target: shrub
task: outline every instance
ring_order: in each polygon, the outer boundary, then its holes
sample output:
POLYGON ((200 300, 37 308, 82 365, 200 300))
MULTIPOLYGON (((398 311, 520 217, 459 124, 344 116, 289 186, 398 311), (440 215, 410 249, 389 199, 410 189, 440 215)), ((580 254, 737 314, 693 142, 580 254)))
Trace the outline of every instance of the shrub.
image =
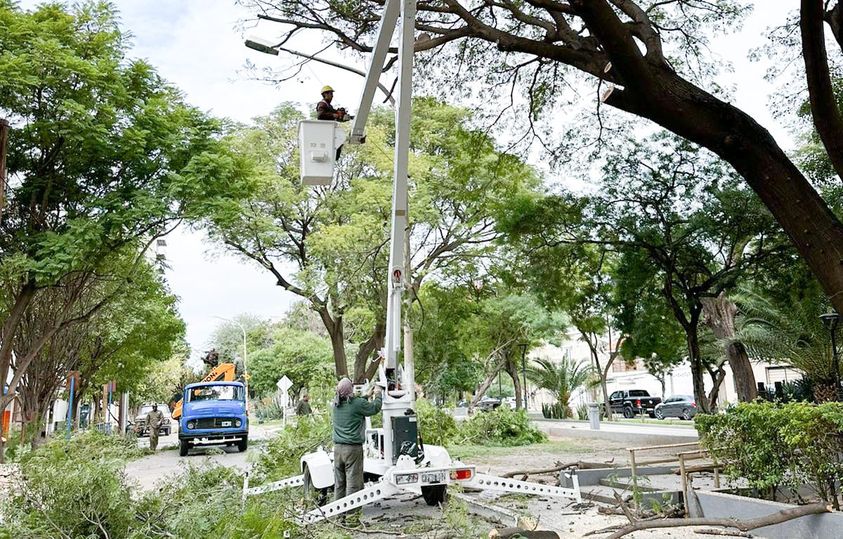
POLYGON ((492 411, 476 414, 470 419, 463 422, 459 427, 456 442, 462 444, 480 444, 489 443, 510 446, 526 445, 547 440, 546 435, 531 425, 525 410, 513 410, 506 406, 502 406, 492 411))
POLYGON ((0 538, 5 533, 7 537, 101 537, 106 534, 112 537, 128 537, 134 522, 133 506, 122 470, 124 463, 123 454, 137 452, 137 447, 129 448, 123 438, 106 436, 99 433, 86 433, 75 436, 68 442, 62 438, 54 440, 37 450, 23 456, 20 464, 23 482, 4 508, 4 530, 0 532, 0 538))
POLYGON ((578 419, 581 420, 587 420, 588 418, 588 408, 586 404, 579 404, 576 410, 578 419))
POLYGON ((330 418, 325 414, 320 416, 316 415, 298 418, 295 424, 287 427, 268 443, 265 450, 259 456, 253 468, 255 483, 278 480, 300 473, 300 459, 302 455, 316 450, 319 446, 330 447, 332 443, 331 436, 332 432, 330 418))
POLYGON ((418 418, 420 433, 424 442, 434 445, 446 446, 452 443, 457 433, 457 425, 452 415, 440 408, 435 406, 425 399, 418 399, 416 402, 416 411, 418 418))
POLYGON ((840 435, 843 430, 843 403, 828 403, 817 405, 800 402, 785 404, 757 401, 753 403, 742 403, 719 415, 697 415, 696 422, 703 445, 719 463, 724 464, 724 472, 732 479, 744 477, 751 487, 759 490, 763 495, 772 499, 781 487, 795 493, 804 484, 810 485, 822 500, 836 502, 836 481, 843 480, 843 440, 840 435))
POLYGON ((548 419, 564 419, 567 417, 565 408, 561 404, 557 403, 551 404, 542 404, 542 410, 543 416, 548 419))

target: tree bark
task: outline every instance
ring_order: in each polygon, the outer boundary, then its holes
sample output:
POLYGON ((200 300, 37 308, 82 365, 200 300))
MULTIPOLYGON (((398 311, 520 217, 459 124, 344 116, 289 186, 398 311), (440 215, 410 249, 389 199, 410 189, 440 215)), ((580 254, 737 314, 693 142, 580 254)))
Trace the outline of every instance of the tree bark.
POLYGON ((712 331, 715 337, 721 341, 730 340, 725 346, 725 353, 734 377, 737 395, 740 402, 752 402, 757 396, 757 388, 753 370, 745 347, 741 342, 733 340, 735 336, 735 316, 737 312, 737 306, 722 292, 715 298, 702 298, 703 312, 703 321, 712 331))
POLYGON ((469 410, 473 409, 480 400, 491 385, 495 378, 504 366, 505 359, 502 359, 497 362, 495 366, 487 375, 483 382, 482 382, 469 405, 469 410))
POLYGON ((698 335, 698 325, 693 325, 685 329, 692 379, 694 395, 696 401, 701 410, 705 413, 709 413, 711 409, 705 389, 704 380, 704 371, 701 356, 698 335))
POLYGON ((338 379, 348 376, 348 371, 343 323, 342 317, 338 316, 334 318, 326 306, 319 306, 316 310, 322 320, 330 339, 335 366, 335 374, 338 379))
POLYGON ((803 56, 809 93, 809 101, 815 128, 827 152, 831 162, 838 175, 843 179, 843 116, 838 108, 831 78, 825 42, 825 35, 823 18, 825 14, 822 0, 801 0, 800 23, 803 56))

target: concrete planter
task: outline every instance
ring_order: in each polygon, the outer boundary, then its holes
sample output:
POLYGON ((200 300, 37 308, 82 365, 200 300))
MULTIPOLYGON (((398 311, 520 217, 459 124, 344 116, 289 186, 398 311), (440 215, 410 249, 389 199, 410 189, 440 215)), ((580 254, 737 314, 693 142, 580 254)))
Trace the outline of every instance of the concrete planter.
MULTIPOLYGON (((742 520, 764 516, 795 506, 788 504, 740 496, 719 492, 696 491, 701 507, 706 518, 734 518, 742 520)), ((829 513, 807 516, 779 524, 753 530, 751 534, 771 539, 836 539, 843 536, 843 513, 829 513)))

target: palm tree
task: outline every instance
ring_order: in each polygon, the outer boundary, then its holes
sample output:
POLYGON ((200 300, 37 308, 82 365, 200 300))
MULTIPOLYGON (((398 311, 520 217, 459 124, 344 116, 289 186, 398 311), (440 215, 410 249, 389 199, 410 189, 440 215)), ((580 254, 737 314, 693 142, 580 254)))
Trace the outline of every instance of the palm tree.
POLYGON ((572 395, 576 390, 585 386, 591 380, 592 368, 585 362, 577 362, 566 356, 558 364, 546 359, 537 359, 527 368, 527 375, 538 387, 552 392, 558 403, 567 418, 572 416, 569 402, 572 395))
POLYGON ((744 290, 735 298, 742 314, 737 320, 735 340, 743 343, 753 358, 774 363, 786 363, 803 372, 811 382, 815 401, 819 403, 837 400, 836 375, 834 371, 828 334, 819 317, 825 310, 821 302, 808 300, 793 303, 786 311, 765 297, 755 292, 744 290))

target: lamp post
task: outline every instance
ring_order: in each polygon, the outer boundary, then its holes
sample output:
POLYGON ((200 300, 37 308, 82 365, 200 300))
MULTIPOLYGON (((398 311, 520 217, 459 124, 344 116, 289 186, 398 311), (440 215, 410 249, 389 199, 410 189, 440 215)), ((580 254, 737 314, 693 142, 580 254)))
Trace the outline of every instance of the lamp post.
POLYGON ((836 344, 836 331, 843 317, 833 309, 829 312, 819 316, 826 328, 830 332, 832 351, 832 367, 834 372, 835 390, 835 400, 839 400, 840 390, 840 377, 838 352, 836 344))
POLYGON ((248 390, 248 385, 249 377, 247 367, 247 336, 245 327, 240 322, 230 319, 218 316, 215 316, 215 318, 234 324, 241 330, 243 339, 243 367, 246 393, 245 394, 245 399, 247 414, 249 409, 248 404, 249 399, 248 390))
POLYGON ((522 375, 523 383, 522 387, 523 399, 522 398, 525 411, 527 411, 528 405, 528 396, 526 374, 526 351, 528 344, 526 343, 520 343, 519 346, 521 350, 522 368, 522 375))

